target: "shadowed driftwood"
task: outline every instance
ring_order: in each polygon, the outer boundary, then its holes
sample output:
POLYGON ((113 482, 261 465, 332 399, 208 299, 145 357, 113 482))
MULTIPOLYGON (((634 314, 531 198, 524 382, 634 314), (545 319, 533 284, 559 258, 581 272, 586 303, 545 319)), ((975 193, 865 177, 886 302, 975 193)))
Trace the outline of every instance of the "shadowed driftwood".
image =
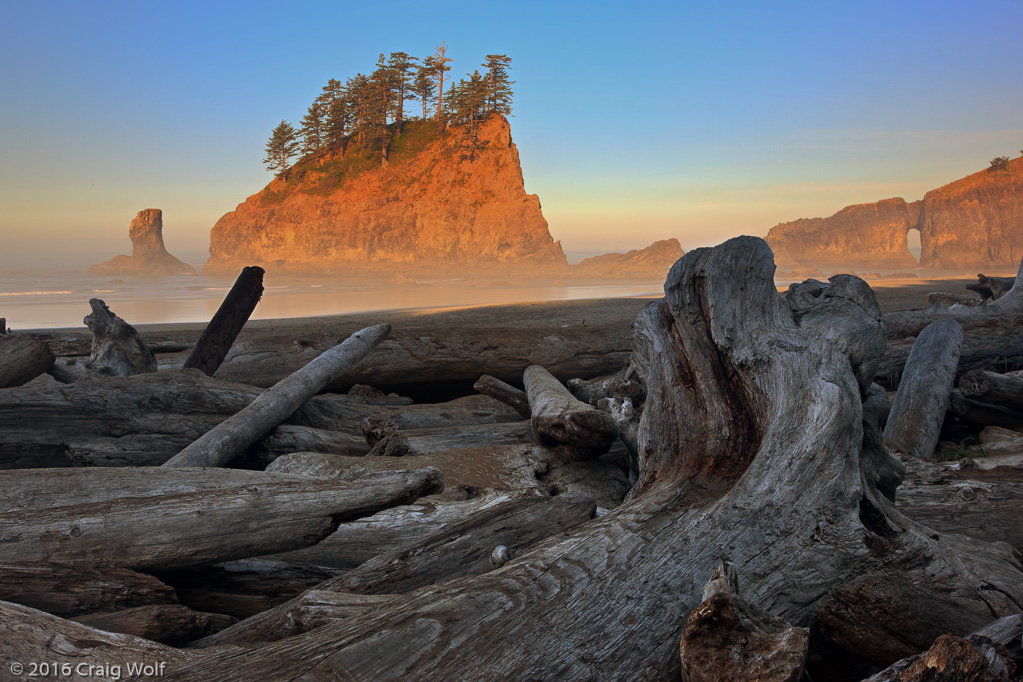
POLYGON ((959 390, 954 390, 950 396, 950 411, 959 421, 975 430, 979 430, 986 426, 996 426, 1011 429, 1023 429, 1023 413, 1007 407, 982 402, 963 396, 959 390))
POLYGON ((961 326, 953 318, 935 322, 925 328, 916 341, 909 357, 892 404, 884 431, 885 444, 891 449, 924 460, 932 459, 949 404, 950 396, 956 375, 963 335, 961 326))
POLYGON ((0 388, 15 387, 20 386, 48 371, 54 365, 55 357, 45 341, 35 335, 17 334, 2 334, 0 338, 0 388))
POLYGON ((228 616, 198 612, 179 604, 142 606, 109 613, 92 614, 74 618, 76 622, 110 632, 127 634, 174 646, 179 646, 211 634, 231 625, 236 620, 228 616))
POLYGON ((200 337, 191 353, 184 363, 183 368, 196 368, 212 377, 224 360, 238 335, 258 303, 263 292, 263 280, 264 270, 256 265, 244 268, 221 305, 200 337))
POLYGON ((161 466, 171 468, 202 466, 206 467, 221 466, 243 453, 263 436, 298 410, 302 405, 359 362, 390 333, 390 325, 380 324, 357 332, 344 342, 319 356, 304 367, 260 394, 252 403, 199 438, 161 466))
MULTIPOLYGON (((940 536, 903 516, 879 489, 879 477, 893 469, 874 420, 864 418, 863 404, 884 338, 880 313, 869 287, 852 277, 822 286, 812 303, 786 302, 776 294, 772 254, 763 240, 746 237, 688 253, 670 271, 663 300, 637 319, 637 366, 646 368, 647 399, 638 429, 639 478, 629 503, 542 542, 490 572, 411 591, 366 613, 271 643, 186 651, 158 650, 168 663, 163 680, 494 679, 536 678, 662 680, 681 676, 678 648, 686 614, 702 603, 702 584, 725 552, 743 579, 744 599, 801 628, 815 621, 829 642, 883 666, 922 649, 942 632, 969 633, 995 617, 1018 612, 1023 604, 1023 569, 1009 548, 954 536, 940 536)), ((114 653, 98 637, 95 652, 81 657, 81 626, 48 620, 46 640, 28 625, 14 652, 28 660, 119 660, 142 657, 132 641, 114 653), (71 642, 58 654, 45 648, 56 636, 71 642)), ((0 625, 39 621, 8 606, 0 612, 0 625)))
POLYGON ((46 562, 30 563, 20 561, 0 563, 0 600, 17 603, 57 615, 69 617, 89 613, 104 612, 145 605, 177 603, 177 598, 171 587, 150 575, 111 565, 99 565, 70 567, 46 562))
POLYGON ((961 377, 959 389, 963 396, 983 402, 996 404, 1011 408, 1018 411, 1023 410, 1023 378, 994 373, 982 370, 972 370, 961 377))
POLYGON ((491 424, 477 424, 448 427, 394 431, 385 434, 368 453, 372 456, 389 456, 393 457, 414 456, 457 449, 533 443, 533 435, 529 421, 491 424))

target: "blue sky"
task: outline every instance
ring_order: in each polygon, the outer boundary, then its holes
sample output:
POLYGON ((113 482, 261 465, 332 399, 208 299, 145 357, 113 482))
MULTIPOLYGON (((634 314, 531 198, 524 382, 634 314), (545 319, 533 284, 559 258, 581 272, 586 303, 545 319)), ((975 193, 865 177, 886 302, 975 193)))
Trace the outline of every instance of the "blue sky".
POLYGON ((962 2, 757 3, 621 2, 410 3, 299 2, 1 1, 0 15, 0 240, 9 253, 25 248, 128 253, 127 224, 142 207, 163 208, 167 246, 173 252, 203 252, 214 222, 272 179, 262 163, 265 140, 281 118, 297 123, 326 80, 371 71, 378 54, 401 50, 422 58, 445 41, 457 76, 473 71, 489 52, 511 55, 515 92, 512 132, 520 152, 527 191, 539 194, 553 236, 569 250, 624 250, 676 236, 687 250, 742 233, 764 235, 776 222, 830 214, 846 205, 896 196, 917 200, 928 190, 983 168, 993 156, 1018 154, 1023 144, 1023 65, 1018 48, 1023 6, 1018 0, 962 2))

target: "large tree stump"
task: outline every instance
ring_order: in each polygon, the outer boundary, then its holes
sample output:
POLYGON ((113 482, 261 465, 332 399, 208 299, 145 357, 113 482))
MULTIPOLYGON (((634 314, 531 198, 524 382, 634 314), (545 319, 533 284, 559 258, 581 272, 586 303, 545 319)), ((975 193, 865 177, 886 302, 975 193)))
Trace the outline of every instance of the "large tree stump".
POLYGON ((938 441, 942 424, 949 407, 950 395, 955 379, 963 336, 962 328, 955 320, 947 319, 930 324, 918 337, 908 360, 884 430, 885 443, 892 449, 920 459, 931 460, 938 441))
POLYGON ((20 386, 48 371, 54 365, 55 357, 46 342, 36 336, 21 334, 0 335, 0 388, 15 387, 20 386))
POLYGON ((262 295, 264 270, 257 266, 249 266, 244 268, 221 305, 200 337, 184 365, 184 369, 197 368, 212 377, 226 357, 239 333, 249 318, 262 295))

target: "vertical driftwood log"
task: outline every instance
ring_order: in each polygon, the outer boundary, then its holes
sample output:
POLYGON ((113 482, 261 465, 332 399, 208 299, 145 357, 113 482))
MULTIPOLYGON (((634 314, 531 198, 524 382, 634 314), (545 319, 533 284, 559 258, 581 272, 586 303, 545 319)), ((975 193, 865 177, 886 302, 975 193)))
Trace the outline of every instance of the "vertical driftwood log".
POLYGON ((938 441, 942 424, 949 407, 950 395, 955 379, 963 336, 961 325, 951 318, 929 324, 918 337, 910 354, 884 430, 885 443, 892 449, 920 459, 931 459, 938 441))
MULTIPOLYGON (((872 473, 886 455, 878 431, 863 419, 862 388, 853 368, 867 366, 873 359, 852 355, 875 345, 837 336, 840 327, 859 335, 873 327, 883 343, 879 311, 865 282, 855 286, 855 296, 836 301, 835 337, 825 335, 825 309, 817 312, 818 323, 803 329, 775 289, 773 258, 764 240, 746 237, 687 253, 669 272, 665 299, 637 321, 637 353, 645 353, 647 399, 640 423, 640 485, 631 502, 545 541, 493 571, 415 590, 370 612, 272 643, 173 653, 163 680, 493 679, 662 680, 681 676, 678 650, 684 615, 702 603, 702 584, 726 552, 743 580, 744 597, 773 615, 803 628, 819 615, 821 599, 857 578, 863 600, 846 605, 855 630, 836 617, 828 620, 830 638, 856 655, 870 655, 882 639, 890 652, 917 653, 942 632, 970 633, 995 617, 1018 612, 1023 600, 1023 569, 1009 548, 952 536, 940 536, 904 517, 878 490, 872 473), (899 612, 897 627, 889 632, 893 612, 899 612)), ((51 622, 45 641, 29 628, 16 650, 20 655, 50 656, 44 646, 70 627, 51 622)), ((874 662, 886 666, 900 656, 874 662)))
POLYGON ((617 424, 612 416, 577 400, 564 385, 542 367, 534 365, 527 368, 523 376, 531 412, 531 423, 533 432, 538 442, 544 445, 558 447, 574 458, 591 458, 607 452, 618 433, 617 424))
POLYGON ((222 466, 245 451, 263 436, 291 415, 326 386, 337 379, 360 361, 390 333, 390 325, 381 324, 358 331, 344 342, 325 352, 304 367, 260 394, 249 406, 212 429, 161 466, 167 467, 222 466))
POLYGON ((101 299, 93 298, 88 301, 93 311, 84 318, 84 322, 94 335, 89 359, 86 364, 87 374, 101 376, 126 376, 157 371, 158 367, 155 356, 142 338, 132 326, 110 311, 109 307, 101 299))
POLYGON ((212 377, 227 355, 237 336, 248 320, 263 293, 263 280, 264 270, 257 266, 249 266, 244 268, 219 308, 202 334, 184 364, 184 368, 197 368, 212 377))
POLYGON ((48 371, 55 363, 55 356, 45 341, 34 336, 21 334, 12 334, 8 335, 0 335, 0 388, 20 386, 48 371))
POLYGON ((525 392, 507 383, 489 375, 483 375, 474 383, 474 389, 483 394, 501 401, 512 407, 524 417, 529 418, 531 414, 527 396, 525 392))

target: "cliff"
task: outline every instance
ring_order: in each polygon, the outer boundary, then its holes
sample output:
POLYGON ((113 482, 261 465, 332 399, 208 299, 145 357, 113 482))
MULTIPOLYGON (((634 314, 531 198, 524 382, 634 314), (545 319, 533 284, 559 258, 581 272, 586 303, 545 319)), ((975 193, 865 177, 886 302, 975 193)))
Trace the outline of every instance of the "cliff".
POLYGON ((88 272, 92 274, 109 276, 124 275, 155 275, 196 274, 192 266, 177 259, 166 250, 162 233, 163 227, 162 210, 149 208, 140 211, 130 224, 129 234, 133 247, 131 256, 119 255, 108 261, 91 266, 88 272))
POLYGON ((772 227, 766 239, 774 251, 779 267, 820 268, 832 271, 840 269, 924 267, 934 269, 954 269, 1017 268, 1023 255, 1023 157, 1010 161, 1006 170, 983 170, 927 193, 922 200, 908 204, 900 198, 846 207, 829 218, 802 219, 772 227), (919 265, 907 250, 907 233, 910 228, 920 230, 921 257, 919 265))
POLYGON ((234 272, 246 265, 296 272, 338 272, 367 271, 393 275, 396 269, 419 272, 470 268, 519 267, 561 268, 566 262, 560 244, 552 239, 537 196, 525 193, 517 149, 512 140, 507 119, 494 115, 480 125, 481 148, 470 161, 465 153, 466 137, 463 129, 439 130, 434 121, 407 121, 402 134, 391 142, 387 166, 381 166, 378 155, 350 144, 348 154, 306 159, 220 219, 211 231, 210 257, 203 272, 234 272))
POLYGON ((1008 171, 981 171, 927 193, 923 200, 919 220, 921 236, 921 265, 928 268, 945 269, 1006 267, 1015 270, 1023 256, 1023 157, 1009 161, 1008 171))
POLYGON ((677 239, 671 238, 655 242, 650 246, 643 249, 633 250, 626 253, 609 253, 585 259, 571 268, 569 277, 576 278, 646 278, 663 279, 671 267, 684 253, 677 239))

